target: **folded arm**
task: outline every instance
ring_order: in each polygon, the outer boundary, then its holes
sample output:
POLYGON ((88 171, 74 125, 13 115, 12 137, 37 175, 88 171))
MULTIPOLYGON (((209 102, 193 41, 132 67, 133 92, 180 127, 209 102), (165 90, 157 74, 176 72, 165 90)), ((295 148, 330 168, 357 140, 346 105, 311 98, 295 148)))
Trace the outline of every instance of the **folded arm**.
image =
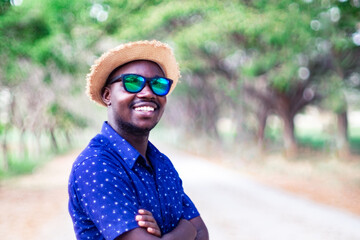
MULTIPOLYGON (((148 233, 150 233, 155 236, 161 238, 161 231, 156 221, 151 212, 146 210, 147 209, 139 209, 138 214, 135 218, 138 223, 138 225, 142 228, 146 229, 148 233)), ((197 234, 196 235, 196 239, 194 240, 208 240, 209 236, 207 228, 205 224, 200 216, 198 216, 188 221, 193 224, 196 229, 197 234)))
MULTIPOLYGON (((146 214, 147 221, 143 221, 144 226, 141 226, 140 221, 138 223, 141 228, 136 228, 116 238, 116 240, 140 239, 147 240, 159 239, 172 240, 208 240, 209 236, 207 228, 205 224, 200 216, 194 218, 188 221, 189 220, 182 219, 174 230, 169 233, 162 236, 155 221, 150 212, 144 210, 140 210, 139 212, 143 218, 146 214), (155 229, 158 231, 154 232, 148 230, 150 225, 145 224, 151 224, 151 229, 155 229)), ((139 214, 136 218, 140 217, 139 214)))
POLYGON ((165 234, 160 238, 146 231, 146 229, 142 228, 136 228, 129 231, 116 238, 115 240, 135 240, 133 239, 152 240, 160 239, 169 240, 195 240, 197 235, 197 230, 193 223, 184 219, 181 219, 177 227, 169 233, 165 234))
POLYGON ((200 216, 199 216, 190 220, 191 223, 195 226, 197 233, 196 240, 208 240, 209 238, 209 234, 206 226, 204 222, 200 216))

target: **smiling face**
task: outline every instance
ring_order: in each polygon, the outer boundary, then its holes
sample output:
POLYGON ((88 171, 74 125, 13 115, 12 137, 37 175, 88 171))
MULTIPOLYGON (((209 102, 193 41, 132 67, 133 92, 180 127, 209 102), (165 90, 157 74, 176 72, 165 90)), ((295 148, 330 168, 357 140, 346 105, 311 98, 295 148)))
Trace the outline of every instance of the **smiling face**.
MULTIPOLYGON (((164 111, 164 108, 166 104, 166 96, 161 97, 154 94, 151 90, 148 84, 138 93, 130 93, 125 90, 122 81, 116 82, 106 87, 103 94, 103 100, 108 107, 108 122, 118 133, 124 137, 124 135, 148 135, 150 130, 158 123, 164 111)), ((156 76, 160 76, 164 77, 164 74, 159 66, 153 62, 140 60, 128 63, 117 69, 115 72, 111 74, 110 79, 123 74, 137 74, 148 78, 156 76)))

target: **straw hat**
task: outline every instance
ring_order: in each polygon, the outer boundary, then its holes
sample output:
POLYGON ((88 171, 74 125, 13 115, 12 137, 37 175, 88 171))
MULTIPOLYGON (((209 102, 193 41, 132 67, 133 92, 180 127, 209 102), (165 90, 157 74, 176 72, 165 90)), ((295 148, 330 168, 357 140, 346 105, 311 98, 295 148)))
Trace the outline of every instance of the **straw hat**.
POLYGON ((106 106, 102 99, 101 92, 110 73, 116 68, 126 63, 136 60, 148 60, 157 63, 161 68, 165 74, 165 77, 172 79, 173 83, 170 90, 170 94, 174 89, 180 76, 179 68, 172 50, 168 45, 159 41, 154 40, 150 41, 142 41, 132 42, 120 45, 106 52, 98 59, 95 62, 86 78, 87 82, 86 91, 90 98, 101 105, 106 106))

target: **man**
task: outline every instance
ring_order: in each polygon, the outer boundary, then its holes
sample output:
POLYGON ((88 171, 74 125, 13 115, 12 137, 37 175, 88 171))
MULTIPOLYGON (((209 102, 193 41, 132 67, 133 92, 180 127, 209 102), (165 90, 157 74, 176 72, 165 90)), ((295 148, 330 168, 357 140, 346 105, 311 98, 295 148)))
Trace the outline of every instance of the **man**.
POLYGON ((108 121, 104 123, 101 132, 91 140, 88 146, 79 156, 73 165, 69 182, 69 211, 73 221, 76 235, 78 239, 177 239, 181 240, 192 239, 208 239, 207 229, 196 208, 188 196, 184 193, 181 180, 169 159, 155 148, 148 140, 150 130, 156 125, 162 116, 167 99, 166 95, 174 89, 180 75, 176 61, 172 51, 167 45, 157 41, 141 41, 121 45, 102 55, 91 68, 91 72, 87 77, 87 92, 91 99, 108 108, 108 121))

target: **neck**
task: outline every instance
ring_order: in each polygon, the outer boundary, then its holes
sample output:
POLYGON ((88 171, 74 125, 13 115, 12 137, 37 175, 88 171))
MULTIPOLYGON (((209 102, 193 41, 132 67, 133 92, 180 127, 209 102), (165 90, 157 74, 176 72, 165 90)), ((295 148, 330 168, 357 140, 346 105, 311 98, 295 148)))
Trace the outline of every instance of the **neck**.
POLYGON ((135 148, 145 159, 147 159, 146 154, 147 149, 148 141, 149 134, 145 135, 139 135, 129 134, 125 132, 120 133, 118 132, 120 135, 121 136, 135 148))
POLYGON ((109 121, 108 120, 108 124, 122 137, 128 142, 146 159, 146 152, 148 143, 149 133, 151 131, 138 129, 136 127, 118 124, 115 123, 117 122, 109 121))

